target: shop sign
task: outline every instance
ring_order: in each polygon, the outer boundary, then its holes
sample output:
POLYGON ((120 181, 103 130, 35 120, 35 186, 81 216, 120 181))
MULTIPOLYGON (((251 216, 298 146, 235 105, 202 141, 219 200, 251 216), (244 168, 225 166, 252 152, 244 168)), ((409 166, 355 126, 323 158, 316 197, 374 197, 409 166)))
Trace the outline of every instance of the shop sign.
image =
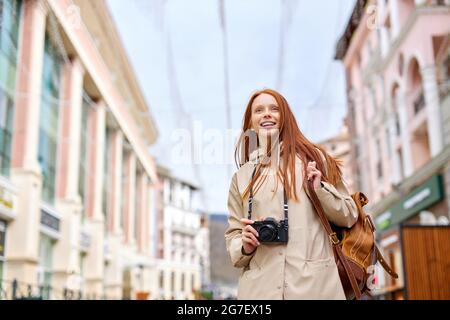
POLYGON ((384 230, 413 216, 423 210, 428 208, 443 199, 444 194, 442 176, 440 175, 435 175, 400 200, 386 211, 378 216, 376 220, 377 229, 384 230))

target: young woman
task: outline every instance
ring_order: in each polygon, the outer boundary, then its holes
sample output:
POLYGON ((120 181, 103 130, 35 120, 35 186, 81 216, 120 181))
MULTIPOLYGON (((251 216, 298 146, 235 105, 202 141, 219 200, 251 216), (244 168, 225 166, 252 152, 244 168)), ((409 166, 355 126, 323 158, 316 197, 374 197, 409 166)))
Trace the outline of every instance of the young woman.
POLYGON ((243 133, 235 153, 240 169, 233 175, 228 196, 229 225, 225 233, 227 249, 234 267, 242 268, 239 281, 238 299, 345 299, 330 241, 308 197, 305 179, 312 179, 315 191, 330 221, 337 226, 350 227, 357 221, 357 211, 356 206, 342 180, 340 162, 329 155, 319 146, 309 141, 301 132, 286 100, 282 95, 272 89, 264 89, 253 94, 247 106, 243 121, 243 133), (253 129, 259 138, 256 150, 248 150, 251 143, 245 133, 253 129), (272 149, 274 135, 278 135, 279 143, 279 155, 268 161, 266 155, 277 155, 277 150, 272 149), (267 221, 267 217, 275 220, 275 224, 261 228, 261 222, 267 221))

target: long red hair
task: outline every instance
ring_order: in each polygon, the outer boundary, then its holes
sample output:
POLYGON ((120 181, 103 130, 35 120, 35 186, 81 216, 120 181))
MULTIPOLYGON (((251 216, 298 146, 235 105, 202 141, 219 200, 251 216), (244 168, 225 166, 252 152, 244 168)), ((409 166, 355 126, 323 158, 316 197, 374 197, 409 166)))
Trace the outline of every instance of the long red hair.
MULTIPOLYGON (((341 165, 341 161, 331 156, 320 146, 311 142, 303 135, 298 126, 295 118, 286 100, 281 94, 274 90, 270 89, 264 89, 256 92, 251 96, 244 114, 242 132, 235 150, 235 158, 237 166, 240 167, 250 159, 250 155, 253 150, 250 150, 249 136, 245 134, 251 127, 252 105, 255 99, 260 95, 265 93, 274 97, 278 105, 280 112, 279 140, 282 144, 280 156, 283 165, 278 168, 278 176, 282 182, 288 198, 298 201, 296 186, 295 167, 296 156, 300 158, 303 164, 303 173, 306 177, 306 167, 309 161, 315 161, 318 169, 322 174, 322 180, 335 185, 342 179, 341 165)), ((250 188, 254 186, 257 181, 261 181, 255 190, 255 194, 264 180, 258 180, 261 175, 262 169, 262 165, 258 164, 254 177, 250 182, 243 194, 243 199, 248 196, 250 188)))

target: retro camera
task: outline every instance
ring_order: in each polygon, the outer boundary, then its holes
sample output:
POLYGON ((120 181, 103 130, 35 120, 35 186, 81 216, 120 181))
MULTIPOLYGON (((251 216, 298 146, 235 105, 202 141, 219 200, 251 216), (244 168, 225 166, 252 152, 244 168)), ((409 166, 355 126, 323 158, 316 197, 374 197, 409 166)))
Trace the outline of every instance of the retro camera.
POLYGON ((273 218, 269 217, 262 221, 255 221, 251 226, 259 233, 258 241, 262 243, 288 243, 288 225, 287 220, 282 220, 278 222, 273 218))

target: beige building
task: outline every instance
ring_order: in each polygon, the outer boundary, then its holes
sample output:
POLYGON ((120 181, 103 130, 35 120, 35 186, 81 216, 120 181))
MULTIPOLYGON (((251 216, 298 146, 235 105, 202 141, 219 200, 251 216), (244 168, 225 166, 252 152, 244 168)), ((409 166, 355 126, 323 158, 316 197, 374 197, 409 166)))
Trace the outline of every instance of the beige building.
POLYGON ((157 275, 155 271, 155 254, 152 227, 156 222, 154 197, 158 194, 159 183, 154 159, 148 154, 148 148, 157 139, 157 131, 104 0, 87 1, 81 0, 0 0, 1 15, 0 62, 0 278, 6 291, 10 294, 14 279, 18 282, 17 295, 28 295, 27 285, 32 285, 32 295, 53 299, 81 297, 86 298, 153 298, 157 289, 157 275))
POLYGON ((160 194, 161 204, 159 208, 157 252, 156 266, 158 271, 159 281, 158 299, 194 299, 204 285, 209 284, 209 230, 206 216, 194 208, 195 193, 199 188, 191 183, 175 177, 164 167, 158 165, 158 175, 163 187, 160 194))

